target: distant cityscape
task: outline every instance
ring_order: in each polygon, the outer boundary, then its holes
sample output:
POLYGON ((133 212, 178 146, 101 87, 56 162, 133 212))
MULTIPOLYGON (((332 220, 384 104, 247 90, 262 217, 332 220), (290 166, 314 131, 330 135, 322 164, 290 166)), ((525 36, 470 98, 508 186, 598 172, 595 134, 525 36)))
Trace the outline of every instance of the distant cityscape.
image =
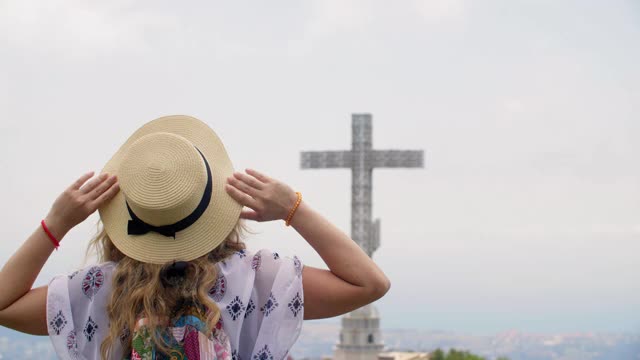
MULTIPOLYGON (((449 332, 418 330, 404 330, 382 329, 386 351, 405 351, 430 352, 437 348, 446 349, 452 348, 471 351, 488 359, 495 359, 500 356, 505 356, 512 360, 640 360, 640 334, 624 333, 581 333, 559 334, 534 334, 516 331, 511 331, 493 335, 472 335, 449 332)), ((317 359, 332 355, 340 328, 339 323, 305 322, 301 335, 291 352, 291 356, 294 360, 317 359)), ((30 336, 0 328, 0 359, 57 359, 48 338, 30 336)))
MULTIPOLYGON (((489 359, 495 359, 504 355, 511 360, 640 360, 640 333, 577 333, 555 334, 537 334, 515 331, 510 331, 493 335, 474 335, 439 331, 382 329, 386 351, 404 351, 429 352, 438 348, 468 350, 489 359)), ((294 359, 319 359, 332 355, 332 349, 337 341, 340 324, 308 322, 304 324, 302 334, 290 353, 294 359)))

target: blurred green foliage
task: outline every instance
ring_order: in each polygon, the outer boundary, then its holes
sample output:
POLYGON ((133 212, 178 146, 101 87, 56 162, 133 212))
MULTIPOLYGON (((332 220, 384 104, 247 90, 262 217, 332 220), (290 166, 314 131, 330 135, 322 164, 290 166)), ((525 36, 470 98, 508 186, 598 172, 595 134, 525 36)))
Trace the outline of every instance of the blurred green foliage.
MULTIPOLYGON (((430 360, 487 360, 486 358, 473 354, 467 351, 460 351, 455 349, 451 349, 447 352, 442 351, 441 349, 436 349, 431 355, 430 360)), ((504 357, 500 357, 496 360, 509 360, 508 358, 504 357)))

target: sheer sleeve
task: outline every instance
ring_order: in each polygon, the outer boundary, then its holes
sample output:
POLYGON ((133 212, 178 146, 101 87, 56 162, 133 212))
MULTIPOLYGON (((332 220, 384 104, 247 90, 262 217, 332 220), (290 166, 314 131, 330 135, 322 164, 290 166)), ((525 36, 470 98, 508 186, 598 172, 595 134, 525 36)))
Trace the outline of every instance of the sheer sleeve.
MULTIPOLYGON (((113 267, 113 263, 105 263, 100 265, 93 265, 68 275, 60 275, 53 278, 49 283, 47 297, 47 322, 49 335, 56 353, 60 359, 100 359, 100 344, 108 332, 108 320, 106 316, 106 304, 110 290, 111 274, 113 267)), ((118 342, 116 342, 116 353, 121 352, 118 342)))
POLYGON ((273 252, 267 249, 261 249, 250 260, 251 268, 255 273, 252 292, 245 311, 245 318, 241 331, 239 350, 239 359, 244 360, 281 360, 285 358, 301 332, 304 313, 304 304, 302 284, 302 262, 296 257, 281 257, 277 252, 273 252))

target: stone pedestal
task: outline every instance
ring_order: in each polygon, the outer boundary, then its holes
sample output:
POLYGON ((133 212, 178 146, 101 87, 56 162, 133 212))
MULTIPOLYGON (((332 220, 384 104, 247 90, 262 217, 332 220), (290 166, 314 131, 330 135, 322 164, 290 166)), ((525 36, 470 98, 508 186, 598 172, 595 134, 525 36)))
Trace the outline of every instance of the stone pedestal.
POLYGON ((334 350, 334 360, 378 360, 378 354, 382 351, 384 347, 380 330, 380 317, 378 312, 373 304, 369 304, 342 317, 342 326, 340 334, 340 340, 334 350))

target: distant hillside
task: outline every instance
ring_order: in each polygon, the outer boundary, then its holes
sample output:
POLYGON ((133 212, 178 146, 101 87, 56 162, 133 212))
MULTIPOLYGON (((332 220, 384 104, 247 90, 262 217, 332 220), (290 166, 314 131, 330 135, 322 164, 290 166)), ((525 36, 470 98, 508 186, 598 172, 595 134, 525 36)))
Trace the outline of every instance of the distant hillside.
MULTIPOLYGON (((476 335, 448 332, 399 329, 383 329, 383 336, 386 347, 390 350, 431 351, 437 348, 446 349, 452 348, 469 350, 489 359, 494 359, 500 356, 506 356, 513 360, 640 360, 640 334, 615 334, 593 333, 559 334, 532 334, 515 331, 511 331, 493 335, 476 335)), ((319 358, 324 355, 332 355, 333 347, 337 341, 340 325, 336 324, 307 322, 298 341, 292 350, 293 358, 319 358)))

